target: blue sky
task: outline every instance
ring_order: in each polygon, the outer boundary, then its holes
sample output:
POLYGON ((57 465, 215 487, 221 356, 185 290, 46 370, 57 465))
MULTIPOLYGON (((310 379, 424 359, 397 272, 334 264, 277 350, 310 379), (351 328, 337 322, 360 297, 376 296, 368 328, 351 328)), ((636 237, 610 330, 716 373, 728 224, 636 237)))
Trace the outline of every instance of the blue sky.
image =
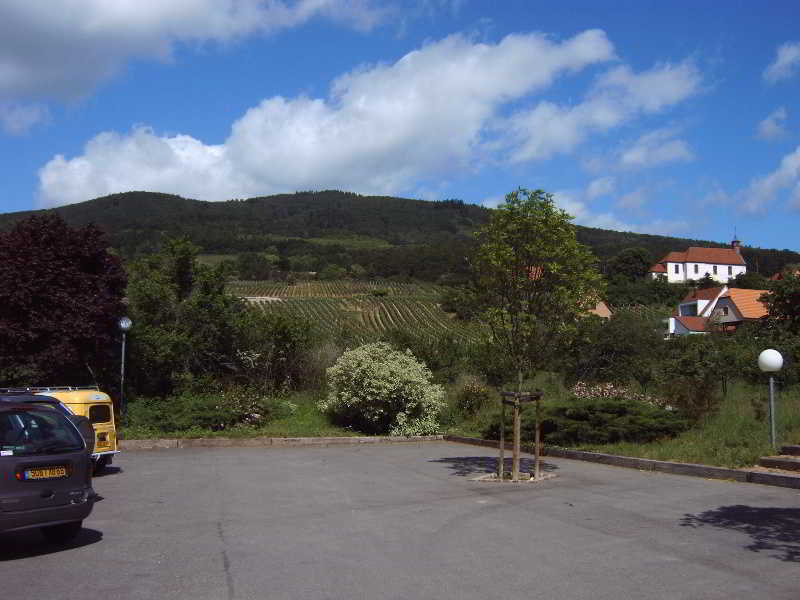
POLYGON ((583 225, 729 242, 735 229, 744 244, 800 250, 800 29, 800 4, 793 2, 622 2, 457 1, 383 2, 368 0, 146 0, 110 2, 103 0, 3 0, 0 11, 0 208, 4 212, 63 205, 121 191, 151 190, 210 200, 329 188, 428 199, 456 198, 492 207, 517 186, 546 189, 583 225))

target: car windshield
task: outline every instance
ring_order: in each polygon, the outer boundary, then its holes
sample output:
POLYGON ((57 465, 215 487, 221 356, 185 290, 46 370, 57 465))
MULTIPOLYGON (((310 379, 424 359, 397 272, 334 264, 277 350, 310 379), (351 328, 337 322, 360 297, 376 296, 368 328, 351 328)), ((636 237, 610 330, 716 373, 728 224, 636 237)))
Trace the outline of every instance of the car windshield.
POLYGON ((63 415, 56 411, 49 408, 36 408, 7 411, 0 411, 0 457, 45 454, 55 454, 80 450, 85 446, 79 433, 63 415))

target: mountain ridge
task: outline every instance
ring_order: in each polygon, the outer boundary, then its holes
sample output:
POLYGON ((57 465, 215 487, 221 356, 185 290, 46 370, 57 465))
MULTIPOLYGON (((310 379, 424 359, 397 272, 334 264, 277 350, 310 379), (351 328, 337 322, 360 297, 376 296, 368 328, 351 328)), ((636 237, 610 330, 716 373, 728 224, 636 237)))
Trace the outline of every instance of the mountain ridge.
MULTIPOLYGON (((142 191, 118 193, 60 207, 0 214, 0 229, 8 229, 17 221, 34 214, 56 212, 71 225, 78 226, 94 223, 106 231, 112 244, 123 256, 130 257, 155 251, 165 236, 186 236, 208 253, 233 253, 262 250, 274 244, 276 237, 304 240, 323 238, 372 237, 396 246, 446 244, 448 239, 465 239, 488 219, 490 209, 458 200, 430 201, 384 196, 364 196, 350 192, 322 190, 213 202, 185 198, 176 195, 142 191)), ((654 262, 671 250, 683 250, 689 246, 724 247, 729 245, 713 241, 600 229, 576 225, 577 238, 591 248, 602 262, 626 248, 637 246, 647 249, 654 262)), ((790 250, 764 249, 743 245, 743 253, 749 268, 769 275, 791 262, 800 262, 800 254, 790 250)))

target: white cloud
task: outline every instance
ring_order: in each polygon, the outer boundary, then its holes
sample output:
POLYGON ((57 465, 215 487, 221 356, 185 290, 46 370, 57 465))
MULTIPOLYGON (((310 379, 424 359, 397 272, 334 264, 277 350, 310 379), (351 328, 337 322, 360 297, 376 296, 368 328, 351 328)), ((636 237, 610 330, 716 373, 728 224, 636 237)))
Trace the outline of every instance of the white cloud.
POLYGON ((629 148, 623 152, 620 158, 620 165, 627 168, 650 167, 665 163, 679 161, 688 161, 692 159, 693 155, 687 143, 681 139, 674 139, 677 132, 674 128, 664 128, 643 135, 629 148))
POLYGON ((785 107, 779 107, 759 123, 757 130, 757 137, 766 140, 773 140, 782 137, 786 134, 784 127, 785 122, 788 117, 787 111, 785 107))
POLYGON ((693 63, 687 61, 676 65, 664 64, 640 73, 634 73, 625 65, 613 69, 598 79, 583 102, 570 108, 542 100, 533 110, 519 112, 505 123, 505 132, 516 144, 511 153, 511 161, 520 162, 548 158, 556 154, 564 154, 570 152, 585 140, 592 132, 605 132, 642 114, 659 112, 699 92, 702 79, 699 72, 693 63))
POLYGON ((503 106, 550 85, 556 77, 613 58, 613 48, 602 31, 590 30, 559 43, 541 34, 509 35, 496 44, 475 43, 457 34, 408 54, 394 64, 360 68, 335 80, 329 99, 271 97, 252 108, 233 124, 229 138, 220 146, 208 146, 189 136, 163 137, 141 126, 125 136, 106 132, 89 141, 82 155, 71 159, 58 155, 40 170, 40 203, 51 206, 130 189, 150 189, 213 200, 299 189, 339 188, 363 192, 392 193, 420 185, 421 179, 462 170, 487 151, 488 127, 503 106))
POLYGON ((586 203, 580 199, 580 194, 569 190, 562 190, 553 194, 556 205, 575 217, 575 223, 583 226, 620 231, 626 231, 666 235, 671 235, 689 230, 688 222, 683 221, 671 221, 659 219, 644 223, 633 223, 622 220, 610 212, 595 213, 590 210, 586 203))
POLYGON ((35 97, 79 98, 91 92, 97 84, 116 73, 129 59, 140 58, 162 60, 169 57, 175 43, 226 42, 254 34, 266 34, 301 25, 316 17, 333 19, 359 29, 370 29, 384 17, 384 11, 373 7, 370 0, 141 0, 133 1, 83 0, 48 0, 44 2, 25 0, 4 0, 0 5, 0 99, 20 99, 35 97))
POLYGON ((136 190, 155 190, 204 199, 210 190, 220 199, 238 197, 243 183, 233 178, 224 147, 207 145, 189 136, 158 137, 149 128, 137 127, 129 135, 123 136, 110 132, 100 134, 87 143, 82 156, 68 160, 61 155, 54 156, 39 172, 39 183, 41 198, 45 207, 78 202, 109 193, 136 190))
MULTIPOLYGON (((762 211, 766 205, 774 201, 779 192, 796 185, 800 182, 800 145, 793 152, 783 157, 777 169, 765 176, 753 180, 745 191, 740 193, 741 199, 741 210, 751 213, 762 211)), ((794 207, 794 197, 790 201, 794 207)))
MULTIPOLYGON (((583 226, 620 231, 668 235, 689 231, 689 224, 685 221, 674 221, 659 219, 643 223, 633 223, 618 217, 613 212, 596 212, 591 209, 585 200, 589 198, 590 184, 585 191, 571 189, 556 191, 553 195, 556 205, 564 210, 575 218, 574 222, 583 226)), ((643 187, 623 197, 629 200, 630 206, 622 206, 622 200, 617 204, 623 208, 640 208, 646 201, 646 191, 643 187)))
POLYGON ((620 208, 631 211, 640 211, 648 201, 647 192, 646 188, 637 188, 637 189, 624 195, 618 200, 617 205, 620 208))
POLYGON ((789 206, 794 209, 800 209, 800 180, 794 187, 790 195, 789 202, 789 206))
POLYGON ((590 200, 598 197, 607 195, 613 192, 615 188, 615 178, 610 176, 598 178, 591 181, 587 188, 586 197, 590 200))
POLYGON ((800 42, 794 42, 792 43, 785 43, 778 47, 776 59, 764 70, 763 77, 766 81, 773 84, 781 80, 789 78, 793 76, 800 66, 800 42))
POLYGON ((701 198, 700 202, 700 206, 716 206, 714 207, 723 206, 732 206, 731 198, 718 182, 714 181, 711 185, 712 189, 701 198))
POLYGON ((43 122, 49 120, 49 112, 46 107, 36 104, 18 104, 7 102, 0 102, 0 129, 12 135, 19 135, 26 132, 35 125, 43 122))

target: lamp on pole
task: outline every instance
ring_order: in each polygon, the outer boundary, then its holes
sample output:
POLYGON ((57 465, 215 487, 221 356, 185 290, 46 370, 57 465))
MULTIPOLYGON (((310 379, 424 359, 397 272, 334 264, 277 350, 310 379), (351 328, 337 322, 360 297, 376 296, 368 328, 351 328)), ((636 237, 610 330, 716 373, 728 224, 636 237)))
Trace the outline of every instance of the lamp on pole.
POLYGON ((774 378, 772 374, 779 371, 783 365, 783 359, 781 354, 777 351, 773 349, 766 349, 759 354, 758 361, 758 365, 762 372, 769 373, 769 405, 770 427, 770 442, 773 447, 777 446, 776 425, 776 413, 774 397, 774 378))
POLYGON ((120 375, 121 379, 120 388, 120 414, 121 416, 125 414, 124 392, 125 357, 126 333, 129 331, 133 324, 131 318, 124 316, 118 320, 118 326, 122 334, 121 359, 121 370, 120 375))

